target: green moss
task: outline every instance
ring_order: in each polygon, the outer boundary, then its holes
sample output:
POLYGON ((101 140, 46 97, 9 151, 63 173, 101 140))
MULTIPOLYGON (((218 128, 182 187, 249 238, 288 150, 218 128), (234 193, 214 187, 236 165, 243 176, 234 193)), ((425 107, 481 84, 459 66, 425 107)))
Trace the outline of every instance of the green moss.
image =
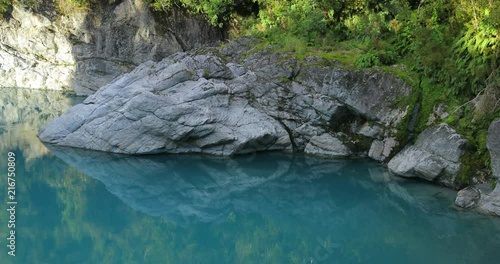
POLYGON ((470 151, 466 151, 461 158, 461 168, 459 173, 455 179, 455 184, 461 188, 475 183, 474 178, 479 182, 490 183, 494 180, 491 173, 491 169, 489 166, 489 159, 490 161, 489 153, 483 151, 474 150, 470 151))
POLYGON ((473 109, 466 109, 459 114, 461 115, 455 114, 445 120, 451 123, 455 129, 468 140, 469 144, 468 149, 461 159, 462 166, 456 181, 457 184, 462 185, 472 184, 472 178, 475 177, 482 182, 490 182, 494 181, 491 169, 489 152, 486 145, 486 141, 488 133, 488 128, 492 121, 500 116, 500 113, 478 119, 474 119, 473 109))

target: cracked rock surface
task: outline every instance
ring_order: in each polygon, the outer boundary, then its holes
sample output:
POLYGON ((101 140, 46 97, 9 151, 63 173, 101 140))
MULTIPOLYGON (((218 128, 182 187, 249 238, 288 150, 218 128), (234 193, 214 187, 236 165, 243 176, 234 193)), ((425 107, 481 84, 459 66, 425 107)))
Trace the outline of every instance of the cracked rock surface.
POLYGON ((430 181, 436 181, 450 187, 455 187, 454 182, 454 177, 458 174, 460 167, 460 159, 465 150, 467 140, 446 124, 444 123, 433 127, 429 127, 420 134, 415 144, 408 146, 402 151, 392 158, 388 164, 389 170, 394 174, 405 177, 418 177, 430 181))
POLYGON ((204 153, 218 155, 230 155, 269 150, 302 151, 309 146, 308 151, 327 156, 347 156, 361 152, 368 153, 368 149, 350 150, 345 142, 352 141, 351 137, 379 138, 383 131, 390 137, 394 127, 406 116, 406 108, 393 106, 396 100, 409 95, 410 88, 400 78, 377 71, 350 71, 326 64, 318 58, 300 62, 294 57, 287 54, 270 52, 266 49, 256 52, 254 39, 240 39, 220 48, 209 48, 188 53, 177 53, 158 62, 146 62, 103 87, 84 101, 51 122, 39 132, 39 138, 45 142, 65 146, 128 154, 171 153, 204 153), (361 128, 369 121, 377 127, 380 133, 367 133, 361 128))

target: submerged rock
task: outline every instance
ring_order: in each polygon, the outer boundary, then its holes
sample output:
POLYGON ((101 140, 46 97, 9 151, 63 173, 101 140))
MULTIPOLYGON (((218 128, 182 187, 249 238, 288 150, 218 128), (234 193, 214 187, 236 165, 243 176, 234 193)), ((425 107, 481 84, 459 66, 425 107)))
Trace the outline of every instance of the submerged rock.
MULTIPOLYGON (((385 126, 397 126, 406 113, 406 108, 394 106, 395 99, 409 95, 410 88, 396 76, 370 71, 352 71, 324 66, 301 64, 290 55, 265 51, 259 52, 242 59, 245 50, 250 53, 253 44, 243 39, 234 42, 223 48, 200 50, 190 53, 177 53, 159 62, 145 62, 131 72, 116 79, 87 98, 83 104, 74 107, 60 117, 55 119, 39 132, 39 138, 44 142, 65 146, 128 154, 171 153, 205 153, 219 155, 229 155, 268 150, 302 151, 327 156, 348 156, 352 153, 337 139, 329 135, 339 133, 348 123, 362 123, 368 120, 381 131, 385 126), (370 93, 391 94, 380 101, 371 97, 370 93), (355 100, 350 96, 358 96, 363 93, 369 93, 355 100)), ((355 150, 367 153, 368 149, 355 150)))
POLYGON ((391 172, 397 175, 405 177, 417 177, 431 181, 436 181, 450 187, 454 187, 454 177, 458 174, 460 167, 460 159, 464 152, 467 142, 465 138, 457 133, 454 129, 443 123, 437 126, 428 128, 420 134, 415 144, 407 147, 390 160, 388 167, 391 172))

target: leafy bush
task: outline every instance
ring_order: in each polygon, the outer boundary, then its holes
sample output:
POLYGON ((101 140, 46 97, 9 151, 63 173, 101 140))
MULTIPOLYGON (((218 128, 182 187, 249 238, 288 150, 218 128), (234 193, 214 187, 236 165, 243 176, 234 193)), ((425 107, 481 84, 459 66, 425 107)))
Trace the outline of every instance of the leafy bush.
POLYGON ((90 7, 90 1, 88 0, 55 0, 56 6, 58 10, 61 14, 69 16, 75 13, 84 11, 89 9, 90 7))
POLYGON ((366 68, 380 65, 379 55, 375 52, 374 51, 370 51, 359 56, 355 61, 355 65, 360 68, 366 68))
POLYGON ((215 26, 222 27, 229 19, 232 12, 233 12, 236 5, 236 1, 230 0, 163 0, 150 0, 154 9, 158 11, 167 11, 174 7, 181 7, 187 10, 192 13, 200 14, 204 14, 207 18, 210 23, 215 26))
POLYGON ((12 4, 12 0, 0 0, 0 19, 3 19, 3 15, 11 8, 12 4))

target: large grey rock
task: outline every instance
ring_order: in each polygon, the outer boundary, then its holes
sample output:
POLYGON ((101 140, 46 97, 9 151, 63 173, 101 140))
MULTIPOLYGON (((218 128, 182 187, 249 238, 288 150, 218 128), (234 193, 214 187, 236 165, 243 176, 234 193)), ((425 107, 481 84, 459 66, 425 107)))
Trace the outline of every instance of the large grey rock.
POLYGON ((231 97, 231 88, 224 83, 215 81, 216 78, 229 78, 232 72, 216 57, 200 55, 192 57, 180 54, 172 59, 168 59, 156 64, 152 62, 146 63, 112 83, 102 88, 95 94, 87 98, 84 103, 74 107, 60 117, 54 120, 40 132, 39 136, 42 141, 67 146, 129 154, 140 154, 164 152, 175 153, 195 152, 222 155, 238 154, 264 150, 291 150, 290 138, 284 128, 275 120, 249 105, 247 100, 237 97, 231 97))
POLYGON ((335 158, 344 157, 348 157, 352 152, 338 139, 328 134, 322 134, 324 135, 317 136, 313 136, 305 148, 304 152, 310 154, 318 155, 323 156, 335 158))
POLYGON ((204 19, 190 15, 174 9, 168 16, 154 16, 149 7, 147 1, 139 0, 125 0, 121 1, 100 1, 90 14, 86 11, 74 13, 70 17, 50 15, 57 12, 53 6, 43 4, 41 9, 54 12, 36 12, 36 7, 28 10, 14 2, 12 18, 0 21, 0 87, 18 87, 56 89, 73 89, 79 94, 91 94, 117 77, 132 70, 139 64, 149 60, 157 60, 174 53, 214 43, 222 38, 222 33, 208 24, 204 19))
MULTIPOLYGON (((310 66, 302 64, 288 54, 266 51, 248 55, 245 60, 241 54, 252 49, 250 40, 241 39, 220 48, 205 48, 186 53, 174 54, 157 63, 151 61, 142 64, 133 71, 118 78, 86 99, 84 104, 75 107, 40 131, 39 137, 42 141, 61 145, 121 153, 194 152, 228 155, 263 150, 288 150, 303 151, 309 143, 308 153, 333 156, 346 156, 352 153, 342 144, 337 144, 338 139, 325 139, 328 133, 337 134, 350 123, 360 124, 374 118, 370 123, 380 131, 385 130, 387 119, 391 119, 391 126, 398 123, 393 114, 404 115, 407 109, 395 105, 394 100, 385 98, 378 110, 380 118, 371 116, 372 112, 354 111, 354 107, 332 95, 332 89, 350 90, 358 87, 361 83, 338 80, 342 84, 354 86, 338 88, 327 83, 320 86, 295 80, 299 72, 317 81, 338 70, 334 68, 310 66)), ((398 79, 376 75, 383 82, 379 89, 394 91, 400 97, 408 94, 408 86, 402 85, 398 79)), ((353 79, 362 76, 367 79, 374 74, 370 71, 345 71, 344 75, 335 75, 339 78, 353 79)), ((355 148, 356 153, 367 153, 369 147, 365 149, 355 148)), ((344 135, 347 141, 355 141, 348 135, 344 135)), ((366 95, 362 100, 374 100, 366 95)))
POLYGON ((415 144, 407 147, 391 159, 387 166, 392 173, 405 177, 417 177, 432 181, 437 181, 449 187, 454 187, 454 177, 458 174, 460 167, 460 157, 463 155, 467 141, 448 125, 443 123, 437 126, 431 127, 423 131, 419 136, 415 144))

